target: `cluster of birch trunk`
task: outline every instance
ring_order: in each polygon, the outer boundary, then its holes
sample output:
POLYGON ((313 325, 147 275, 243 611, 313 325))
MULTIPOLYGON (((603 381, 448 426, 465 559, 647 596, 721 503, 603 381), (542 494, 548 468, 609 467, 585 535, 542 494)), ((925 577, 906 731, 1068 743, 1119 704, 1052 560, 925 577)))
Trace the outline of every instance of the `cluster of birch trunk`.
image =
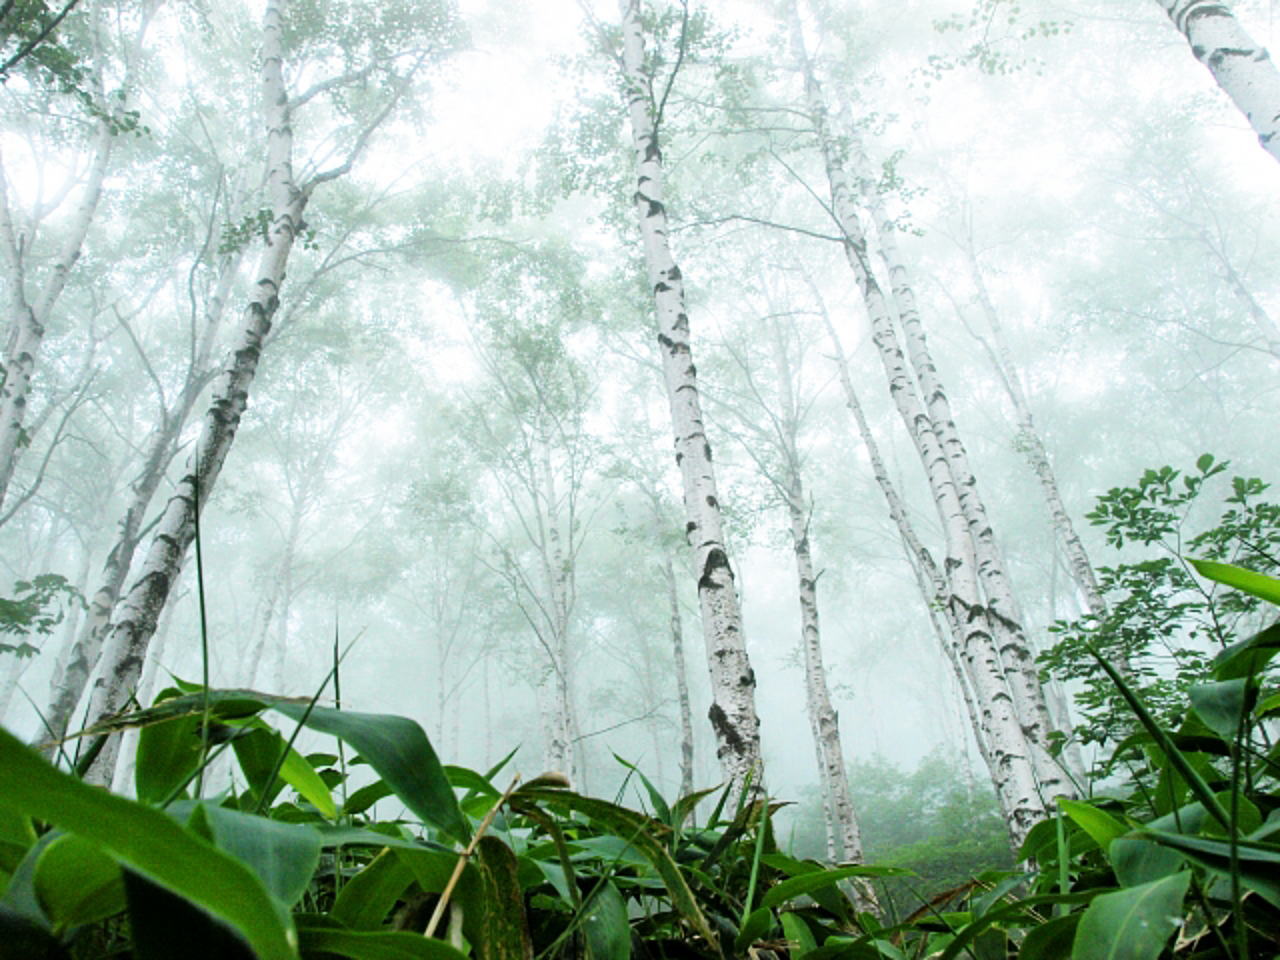
MULTIPOLYGON (((618 43, 600 29, 622 97, 615 118, 629 149, 628 206, 640 244, 654 365, 664 390, 682 509, 674 510, 664 494, 673 477, 646 452, 616 458, 610 470, 640 497, 644 536, 659 547, 651 566, 672 690, 645 694, 674 701, 679 790, 695 787, 696 718, 686 660, 682 595, 695 593, 711 700, 706 721, 722 777, 740 797, 769 789, 756 700, 758 685, 786 680, 756 676, 749 655, 732 535, 727 533, 715 453, 732 439, 745 450, 783 514, 793 561, 802 688, 832 861, 861 861, 863 853, 842 738, 860 734, 835 708, 821 626, 811 471, 821 468, 802 440, 811 405, 802 384, 807 361, 792 312, 818 320, 826 341, 822 350, 849 412, 839 430, 857 439, 917 587, 919 602, 956 687, 1014 847, 1064 797, 1081 790, 1084 771, 1064 742, 1071 723, 1061 692, 1043 684, 1036 663, 1039 627, 1029 622, 1002 550, 1001 519, 985 493, 929 336, 952 319, 931 311, 883 194, 855 95, 810 50, 821 13, 789 0, 776 13, 809 168, 821 179, 806 184, 826 231, 815 242, 839 245, 853 298, 833 304, 830 279, 792 262, 787 290, 759 289, 757 342, 720 348, 757 407, 745 408, 699 371, 694 359, 706 342, 673 246, 667 139, 672 88, 680 83, 690 9, 678 10, 674 57, 655 67, 652 8, 638 0, 618 0, 618 43), (888 395, 936 514, 923 519, 885 455, 861 398, 888 395), (846 355, 847 323, 865 316, 881 375, 865 384, 846 355)), ((130 458, 111 480, 128 491, 100 570, 79 575, 89 604, 69 617, 41 714, 43 744, 135 706, 159 626, 171 610, 207 505, 217 486, 276 340, 328 274, 358 256, 335 249, 303 280, 289 278, 292 256, 307 239, 312 198, 339 189, 398 120, 422 76, 457 44, 447 6, 420 37, 381 38, 359 59, 351 52, 302 65, 290 47, 290 0, 268 0, 257 28, 253 131, 224 158, 241 172, 217 177, 188 277, 183 364, 157 373, 132 328, 130 306, 113 307, 116 323, 148 374, 148 412, 132 430, 130 458), (241 225, 238 242, 223 243, 227 225, 241 225)), ((406 597, 436 629, 437 737, 484 649, 464 655, 468 601, 483 576, 498 586, 531 644, 525 674, 536 701, 543 763, 583 785, 591 730, 579 699, 583 636, 579 582, 593 522, 611 494, 590 484, 607 456, 591 436, 592 375, 564 346, 570 326, 525 318, 514 298, 464 315, 486 390, 482 401, 460 404, 440 423, 469 437, 478 476, 511 520, 502 528, 457 509, 417 546, 444 573, 436 591, 406 597)), ((73 321, 61 308, 115 180, 129 172, 121 129, 137 104, 161 0, 143 0, 110 21, 105 3, 86 6, 82 27, 92 42, 85 162, 60 196, 23 207, 13 191, 13 165, 0 170, 0 256, 9 326, 0 391, 0 526, 33 507, 75 415, 94 398, 98 342, 92 335, 72 374, 53 377, 45 339, 73 321), (30 244, 56 210, 60 240, 53 257, 32 264, 30 244)), ((1044 511, 1083 607, 1096 618, 1107 614, 1094 569, 1057 478, 971 227, 959 241, 984 333, 976 334, 1012 411, 1019 446, 1042 494, 1044 511)), ((304 527, 332 471, 351 418, 340 392, 304 450, 289 453, 279 554, 254 619, 241 674, 251 686, 274 661, 273 683, 282 680, 304 527)), ((1159 0, 1172 22, 1255 130, 1264 149, 1280 159, 1280 73, 1221 2, 1159 0)), ((1201 229, 1206 255, 1216 259, 1267 348, 1280 357, 1280 329, 1235 267, 1226 246, 1201 229)), ((119 740, 110 738, 87 771, 92 781, 110 786, 117 773, 119 740)), ((0 695, 2 713, 18 686, 12 670, 0 695)), ((655 431, 646 421, 634 433, 643 448, 655 431)), ((874 910, 874 895, 860 888, 861 906, 874 910)), ((351 387, 350 410, 367 402, 351 387)), ((662 673, 645 664, 642 683, 662 673)))

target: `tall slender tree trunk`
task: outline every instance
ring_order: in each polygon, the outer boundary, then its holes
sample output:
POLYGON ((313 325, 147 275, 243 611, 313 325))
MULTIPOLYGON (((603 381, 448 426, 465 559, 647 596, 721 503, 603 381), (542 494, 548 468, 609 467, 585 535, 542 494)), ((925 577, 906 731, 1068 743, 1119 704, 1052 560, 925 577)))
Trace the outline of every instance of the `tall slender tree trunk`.
POLYGON ((747 654, 735 579, 724 537, 711 448, 704 425, 691 346, 682 275, 670 249, 664 200, 665 174, 659 140, 659 108, 646 67, 638 0, 621 0, 625 92, 635 158, 636 181, 635 204, 644 247, 648 279, 654 296, 661 359, 675 437, 676 460, 681 471, 686 513, 686 535, 694 555, 699 601, 713 697, 709 715, 716 736, 718 757, 725 777, 739 790, 749 783, 758 788, 762 778, 759 724, 754 697, 756 678, 747 654))
POLYGON ((694 737, 691 706, 684 649, 682 622, 677 584, 671 556, 664 556, 662 568, 668 594, 669 616, 680 730, 680 796, 685 796, 692 792, 694 780, 694 737))
MULTIPOLYGON (((261 85, 267 128, 268 178, 267 188, 272 216, 269 240, 261 255, 240 338, 204 418, 197 446, 161 517, 155 537, 133 586, 123 600, 105 645, 103 668, 92 689, 90 715, 95 720, 120 711, 137 685, 150 638, 195 534, 196 517, 211 495, 245 409, 264 340, 270 330, 291 249, 309 198, 309 190, 297 187, 292 170, 292 135, 288 97, 283 78, 283 0, 269 0, 264 16, 261 85)), ((109 785, 117 756, 118 738, 110 738, 90 773, 93 781, 109 785)))
POLYGON ((1183 34, 1196 58, 1209 69, 1218 85, 1244 114, 1257 134, 1262 147, 1276 159, 1280 159, 1280 74, 1266 49, 1254 41, 1236 18, 1225 0, 1157 0, 1176 28, 1183 34))
POLYGON ((16 235, 2 157, 0 161, 0 248, 8 291, 9 337, 0 384, 0 506, 4 501, 18 461, 26 447, 24 425, 34 374, 48 323, 81 252, 100 200, 114 144, 111 128, 113 117, 104 117, 98 123, 94 139, 93 157, 80 199, 68 225, 66 238, 42 290, 33 303, 27 297, 22 238, 16 235))
MULTIPOLYGON (((1030 759, 1030 749, 1005 687, 1003 673, 989 635, 971 628, 968 620, 956 614, 965 608, 954 601, 954 589, 945 569, 940 569, 920 539, 886 467, 855 390, 841 344, 824 309, 821 313, 833 347, 839 381, 872 465, 873 473, 908 555, 941 649, 955 674, 976 743, 994 787, 1014 850, 1018 849, 1031 826, 1045 816, 1045 809, 1030 759)), ((948 563, 946 570, 959 569, 948 563)))
POLYGON ((209 302, 206 321, 182 388, 170 407, 161 407, 159 420, 150 437, 142 469, 131 484, 132 498, 119 524, 119 535, 104 564, 101 583, 90 602, 88 618, 69 652, 64 668, 56 671, 51 679, 48 721, 54 739, 64 736, 91 676, 98 663, 115 608, 144 532, 144 519, 179 447, 180 435, 208 379, 212 353, 230 291, 242 257, 238 254, 223 259, 214 293, 209 302))

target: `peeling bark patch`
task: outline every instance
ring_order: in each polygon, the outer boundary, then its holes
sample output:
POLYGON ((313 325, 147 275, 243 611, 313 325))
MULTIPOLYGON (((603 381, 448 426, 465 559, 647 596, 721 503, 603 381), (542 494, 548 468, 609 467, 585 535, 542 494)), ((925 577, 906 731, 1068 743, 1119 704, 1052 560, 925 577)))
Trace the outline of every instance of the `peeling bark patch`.
POLYGON ((745 744, 723 710, 718 704, 713 702, 708 712, 708 717, 718 737, 728 748, 733 755, 742 755, 746 749, 745 744))
POLYGON ((722 588, 721 584, 717 583, 715 578, 717 571, 722 569, 728 572, 729 578, 733 580, 733 575, 726 552, 721 547, 713 547, 708 553, 704 563, 703 570, 698 585, 699 590, 718 590, 722 588))

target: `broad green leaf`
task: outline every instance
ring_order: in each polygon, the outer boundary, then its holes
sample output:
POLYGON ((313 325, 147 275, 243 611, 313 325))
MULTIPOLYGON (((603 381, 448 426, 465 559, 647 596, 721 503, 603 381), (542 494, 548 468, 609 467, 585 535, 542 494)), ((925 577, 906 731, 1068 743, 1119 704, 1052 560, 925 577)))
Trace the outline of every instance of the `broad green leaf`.
POLYGON ((383 780, 379 780, 358 789, 349 795, 343 807, 343 815, 348 817, 363 813, 380 800, 393 794, 392 790, 383 780))
MULTIPOLYGON (((457 799, 431 744, 419 724, 410 719, 393 715, 368 714, 316 706, 305 721, 309 728, 338 737, 354 747, 411 811, 427 823, 436 826, 463 843, 469 840, 471 831, 459 808, 457 799)), ((307 708, 295 703, 275 702, 273 708, 296 720, 301 720, 307 708)))
POLYGON ((1059 805, 1068 816, 1094 839, 1102 850, 1106 851, 1113 840, 1129 832, 1131 828, 1102 809, 1087 803, 1058 796, 1057 801, 1059 805))
POLYGON ((291 747, 277 731, 262 723, 260 727, 236 738, 233 744, 241 769, 257 798, 266 795, 269 804, 278 793, 283 783, 288 784, 327 818, 336 820, 337 810, 330 790, 312 763, 291 747), (278 779, 270 785, 266 782, 278 765, 278 779), (284 761, 280 764, 280 755, 286 750, 284 761))
MULTIPOLYGON (((1134 887, 1164 878, 1182 869, 1184 858, 1175 851, 1161 846, 1140 833, 1115 839, 1108 852, 1112 867, 1120 884, 1126 887, 1134 887)), ((1198 808, 1203 816, 1203 808, 1196 804, 1198 808)))
POLYGON ((37 753, 0 728, 0 808, 45 821, 97 843, 107 853, 238 930, 259 954, 259 960, 291 960, 295 957, 293 926, 287 911, 268 894, 251 869, 179 825, 165 813, 99 790, 51 767, 37 753))
POLYGON ((1249 681, 1245 678, 1237 678, 1192 686, 1188 691, 1189 698, 1196 712, 1206 725, 1226 741, 1233 741, 1237 734, 1239 726, 1247 711, 1247 688, 1249 681))
POLYGON ((817 948, 816 940, 809 926, 800 916, 793 912, 787 911, 781 913, 780 918, 785 936, 788 941, 795 945, 789 953, 791 960, 800 960, 817 948))
POLYGON ((773 912, 766 906, 761 906, 753 911, 742 925, 735 939, 734 946, 735 953, 739 955, 746 955, 752 944, 763 937, 772 927, 774 923, 773 912))
POLYGON ((1082 914, 1075 913, 1051 919, 1029 930, 1023 940, 1018 953, 1018 960, 1069 960, 1072 954, 1073 939, 1082 914))
POLYGON ((133 944, 132 960, 173 960, 179 956, 184 960, 255 960, 255 953, 238 933, 181 897, 127 868, 123 873, 130 922, 129 927, 133 944))
MULTIPOLYGON (((1241 882, 1276 906, 1280 908, 1280 845, 1256 841, 1241 840, 1235 845, 1241 882)), ((1145 831, 1146 835, 1161 844, 1177 851, 1189 860, 1221 875, 1230 876, 1232 869, 1231 850, 1232 844, 1227 840, 1151 831, 1145 831)))
MULTIPOLYGON (((468 905, 464 918, 464 929, 477 946, 480 960, 531 960, 533 951, 519 876, 519 864, 513 852, 498 838, 486 835, 478 844, 474 864, 477 881, 469 890, 460 885, 459 897, 465 897, 468 905)), ((611 928, 617 917, 606 910, 597 930, 593 931, 589 915, 586 931, 589 938, 611 928)), ((629 940, 626 910, 615 888, 613 893, 622 909, 621 918, 629 940)), ((612 942, 607 936, 600 939, 600 945, 607 949, 612 942)), ((617 954, 597 954, 598 960, 617 954)), ((594 949, 597 939, 591 939, 594 949)))
POLYGON ((57 932, 62 933, 72 927, 101 920, 125 910, 125 890, 120 868, 116 862, 91 841, 72 834, 62 834, 45 847, 35 863, 34 886, 41 907, 57 932))
POLYGON ((362 846, 389 847, 413 850, 434 850, 452 854, 449 849, 436 844, 405 837, 397 833, 387 833, 371 828, 337 826, 329 824, 318 824, 313 827, 321 836, 324 847, 347 846, 362 846))
POLYGON ((955 937, 938 956, 938 960, 953 960, 961 955, 972 956, 975 950, 980 955, 983 947, 977 945, 980 938, 993 926, 1013 927, 1038 925, 1043 922, 1046 908, 1056 905, 1072 905, 1090 901, 1094 896, 1094 891, 1076 893, 1040 895, 1022 898, 1003 906, 990 909, 980 917, 968 920, 966 914, 944 914, 943 918, 955 932, 955 937))
POLYGON ((337 927, 323 926, 308 923, 299 927, 299 935, 303 955, 336 955, 357 960, 468 960, 465 955, 444 941, 406 932, 372 932, 345 930, 337 927))
POLYGON ((1202 576, 1252 595, 1273 604, 1280 605, 1280 580, 1238 566, 1211 561, 1194 559, 1188 560, 1202 576))
POLYGON ((1280 653, 1280 623, 1277 623, 1244 640, 1239 641, 1226 647, 1213 660, 1213 674, 1216 679, 1226 680, 1259 675, 1276 655, 1280 653))
POLYGON ((146 726, 139 733, 135 779, 135 790, 139 800, 146 803, 157 804, 164 802, 185 782, 191 777, 199 766, 202 748, 200 736, 201 716, 189 714, 146 726))
POLYGON ((376 929, 381 926, 394 905, 414 880, 413 872, 389 849, 384 849, 358 873, 344 884, 329 914, 332 919, 354 930, 376 929))
POLYGON ((411 719, 392 715, 369 714, 312 705, 309 699, 274 697, 247 690, 231 689, 194 693, 170 699, 150 708, 110 719, 82 732, 83 736, 162 722, 177 716, 202 714, 207 699, 211 715, 217 719, 243 719, 269 708, 320 732, 338 737, 353 747, 415 815, 465 843, 471 832, 436 754, 420 725, 411 719))
POLYGON ((302 824, 291 824, 244 813, 205 802, 196 809, 205 818, 217 846, 254 869, 267 889, 283 903, 289 906, 296 904, 306 890, 318 865, 322 846, 322 836, 315 828, 302 824))
POLYGON ((1072 960, 1156 960, 1182 921, 1182 904, 1191 879, 1190 872, 1184 871, 1159 880, 1095 897, 1081 918, 1073 943, 1072 960))
POLYGON ((760 902, 762 907, 774 907, 803 895, 811 895, 816 891, 837 885, 844 878, 855 877, 915 876, 915 872, 905 868, 874 866, 853 866, 806 873, 783 881, 768 890, 760 902))
POLYGON ((512 796, 512 805, 527 806, 537 804, 555 808, 573 810, 589 817, 592 821, 608 828, 634 845, 646 856, 665 884, 673 906, 698 934, 713 943, 717 941, 709 924, 680 869, 666 848, 665 839, 669 829, 653 819, 599 799, 584 797, 567 790, 523 787, 512 796))
POLYGON ((582 928, 589 946, 591 960, 629 960, 631 953, 631 933, 626 906, 617 888, 611 881, 604 880, 595 892, 586 908, 582 923, 582 928))

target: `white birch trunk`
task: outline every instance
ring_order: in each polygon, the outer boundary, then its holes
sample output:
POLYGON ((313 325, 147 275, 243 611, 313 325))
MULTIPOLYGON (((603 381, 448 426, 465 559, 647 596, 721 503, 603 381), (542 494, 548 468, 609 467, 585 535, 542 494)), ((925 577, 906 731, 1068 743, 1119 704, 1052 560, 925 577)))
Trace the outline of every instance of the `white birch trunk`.
POLYGON ((683 631, 677 584, 671 559, 668 555, 663 561, 662 567, 668 594, 670 632, 671 636, 680 730, 680 781, 679 796, 685 796, 693 792, 694 774, 694 736, 692 722, 692 714, 683 641, 683 631))
POLYGON ((1195 57, 1207 67, 1220 87, 1244 114, 1257 134, 1262 147, 1276 159, 1280 160, 1280 74, 1266 49, 1254 41, 1235 17, 1225 0, 1156 0, 1175 26, 1187 40, 1195 57))
MULTIPOLYGON (((261 85, 267 131, 268 176, 266 185, 273 217, 269 240, 262 253, 239 341, 204 418, 197 446, 161 517, 155 537, 135 581, 120 606, 105 645, 103 666, 91 692, 90 717, 94 722, 121 710, 137 686, 150 639, 195 533, 196 512, 206 505, 237 431, 261 353, 262 344, 271 327, 288 258, 310 194, 294 184, 289 103, 283 77, 283 0, 269 0, 264 16, 261 85)), ((118 738, 109 739, 88 778, 103 785, 110 784, 118 749, 118 738)))
POLYGON ((658 135, 654 90, 644 67, 644 47, 638 0, 621 0, 624 78, 636 168, 635 202, 645 253, 648 278, 654 297, 661 358, 675 437, 676 458, 682 477, 687 522, 686 535, 693 552, 713 701, 709 715, 717 739, 717 754, 725 777, 739 790, 749 781, 758 789, 762 779, 759 725, 754 699, 756 679, 747 654, 734 575, 724 537, 710 443, 705 432, 691 347, 682 276, 670 250, 664 203, 664 171, 658 135))
POLYGON ((931 488, 947 540, 950 589, 948 593, 949 614, 964 631, 959 651, 983 714, 998 792, 1006 797, 1005 817, 1010 833, 1017 843, 1045 813, 1033 743, 1029 743, 1008 685, 990 622, 982 604, 971 533, 962 509, 948 460, 933 430, 931 419, 921 404, 897 338, 890 307, 866 260, 866 241, 858 221, 851 188, 829 132, 821 91, 804 49, 798 13, 793 2, 790 12, 793 50, 804 77, 806 100, 823 156, 835 215, 845 235, 843 247, 867 309, 877 350, 889 382, 890 393, 913 440, 931 488))
POLYGON ((70 220, 65 242, 35 303, 28 301, 21 240, 16 234, 3 164, 0 158, 0 248, 8 291, 9 341, 4 358, 3 378, 0 382, 0 507, 4 501, 18 461, 26 447, 24 425, 37 360, 52 312, 82 251, 84 242, 100 200, 114 142, 108 119, 100 120, 94 140, 94 154, 80 200, 70 220))
POLYGON ((65 664, 51 677, 48 722, 54 739, 64 736, 99 659, 110 623, 143 533, 143 521, 179 447, 180 436, 207 381, 213 348, 223 319, 228 298, 243 255, 239 252, 222 260, 217 281, 207 307, 207 316, 181 390, 170 407, 163 410, 150 439, 142 470, 131 484, 132 499, 119 523, 119 535, 104 564, 102 583, 94 594, 84 626, 69 651, 65 664))

